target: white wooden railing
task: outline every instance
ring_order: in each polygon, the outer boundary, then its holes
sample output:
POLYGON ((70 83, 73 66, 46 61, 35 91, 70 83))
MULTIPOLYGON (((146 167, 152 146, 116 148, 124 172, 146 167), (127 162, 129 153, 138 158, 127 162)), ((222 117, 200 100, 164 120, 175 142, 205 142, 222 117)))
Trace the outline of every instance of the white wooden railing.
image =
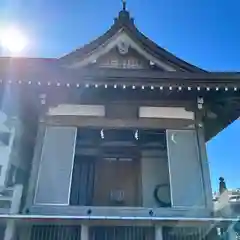
MULTIPOLYGON (((10 214, 8 215, 14 214, 18 214, 20 209, 22 195, 23 187, 22 185, 15 185, 14 187, 8 188, 2 188, 0 192, 0 214, 10 214)), ((6 227, 3 240, 12 240, 14 236, 16 228, 15 227, 15 221, 10 219, 11 220, 7 220, 6 225, 6 227)))
POLYGON ((4 188, 0 189, 0 214, 17 214, 19 211, 20 206, 21 202, 23 186, 21 185, 15 185, 15 186, 7 188, 4 188))

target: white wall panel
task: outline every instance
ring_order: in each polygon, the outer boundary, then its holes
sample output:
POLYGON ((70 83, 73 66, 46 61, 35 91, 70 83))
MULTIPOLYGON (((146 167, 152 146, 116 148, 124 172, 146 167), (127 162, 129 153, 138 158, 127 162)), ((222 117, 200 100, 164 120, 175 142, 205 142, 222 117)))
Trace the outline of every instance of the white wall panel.
POLYGON ((40 163, 35 197, 35 204, 54 205, 69 205, 70 189, 72 176, 72 172, 75 150, 75 146, 77 130, 75 127, 59 127, 47 126, 43 145, 41 161, 40 163))
POLYGON ((79 105, 61 104, 63 105, 58 105, 57 107, 49 109, 48 115, 65 116, 89 116, 104 117, 105 115, 105 106, 99 105, 79 105))
POLYGON ((169 169, 170 175, 171 195, 172 205, 175 207, 192 207, 192 208, 205 206, 205 195, 203 185, 203 179, 201 161, 199 160, 199 156, 196 135, 196 130, 167 130, 167 143, 168 147, 169 169))
POLYGON ((194 113, 190 111, 186 111, 183 107, 153 107, 141 106, 139 109, 139 117, 142 118, 159 118, 186 119, 194 119, 194 113))

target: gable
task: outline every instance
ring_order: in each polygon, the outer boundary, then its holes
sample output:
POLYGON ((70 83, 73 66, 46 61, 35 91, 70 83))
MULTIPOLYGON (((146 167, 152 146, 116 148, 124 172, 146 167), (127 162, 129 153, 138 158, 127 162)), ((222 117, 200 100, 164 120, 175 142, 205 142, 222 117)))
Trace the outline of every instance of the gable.
POLYGON ((152 55, 137 42, 132 39, 124 30, 121 30, 112 37, 107 41, 86 55, 85 58, 80 58, 82 59, 75 58, 73 62, 65 65, 65 66, 73 69, 89 66, 95 66, 109 68, 114 68, 137 69, 150 69, 154 67, 160 70, 165 71, 176 71, 177 69, 165 62, 158 59, 152 55))
MULTIPOLYGON (((165 71, 174 72, 174 71, 189 72, 193 73, 198 72, 198 73, 205 72, 204 70, 186 62, 158 45, 147 37, 135 27, 134 19, 130 17, 130 13, 126 9, 122 9, 119 13, 118 17, 114 19, 114 23, 108 31, 93 41, 64 56, 59 59, 62 65, 69 68, 76 69, 88 66, 97 66, 97 61, 103 56, 111 52, 114 48, 118 48, 120 55, 124 54, 125 48, 127 45, 127 49, 132 49, 137 52, 140 56, 148 61, 152 67, 165 71), (121 46, 124 46, 123 50, 121 46)), ((112 64, 105 64, 105 67, 118 68, 121 66, 127 66, 127 68, 140 68, 135 60, 131 59, 124 59, 124 62, 121 57, 120 60, 112 59, 112 64)), ((144 69, 146 66, 144 63, 144 69)))

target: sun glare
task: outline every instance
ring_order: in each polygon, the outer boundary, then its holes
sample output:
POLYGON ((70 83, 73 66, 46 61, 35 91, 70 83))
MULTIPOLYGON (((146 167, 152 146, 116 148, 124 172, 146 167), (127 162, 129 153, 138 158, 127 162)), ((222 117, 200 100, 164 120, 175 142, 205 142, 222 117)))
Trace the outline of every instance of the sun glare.
POLYGON ((2 48, 3 48, 7 49, 10 53, 15 54, 17 54, 23 51, 27 44, 27 39, 24 35, 19 29, 14 28, 10 28, 5 30, 0 33, 0 39, 2 48))

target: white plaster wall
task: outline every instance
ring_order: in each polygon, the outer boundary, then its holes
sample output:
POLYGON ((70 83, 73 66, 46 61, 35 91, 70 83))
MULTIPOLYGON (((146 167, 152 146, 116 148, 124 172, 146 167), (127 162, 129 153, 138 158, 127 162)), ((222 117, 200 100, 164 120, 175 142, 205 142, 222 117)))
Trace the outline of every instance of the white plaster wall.
POLYGON ((49 109, 48 115, 65 116, 87 116, 104 117, 105 115, 105 106, 101 105, 77 105, 65 104, 61 104, 56 107, 52 108, 49 109))
POLYGON ((142 118, 163 118, 182 119, 187 119, 194 120, 194 113, 190 111, 186 111, 183 107, 153 107, 141 106, 139 109, 139 117, 142 118))
MULTIPOLYGON (((141 161, 142 179, 142 193, 143 197, 142 198, 144 207, 149 207, 153 208, 155 207, 159 207, 159 206, 154 198, 154 195, 153 195, 156 185, 161 184, 165 184, 165 183, 169 184, 169 177, 168 166, 167 157, 162 154, 144 154, 143 152, 141 161)), ((162 192, 162 193, 161 199, 164 201, 168 200, 169 203, 170 201, 170 190, 162 192)))

